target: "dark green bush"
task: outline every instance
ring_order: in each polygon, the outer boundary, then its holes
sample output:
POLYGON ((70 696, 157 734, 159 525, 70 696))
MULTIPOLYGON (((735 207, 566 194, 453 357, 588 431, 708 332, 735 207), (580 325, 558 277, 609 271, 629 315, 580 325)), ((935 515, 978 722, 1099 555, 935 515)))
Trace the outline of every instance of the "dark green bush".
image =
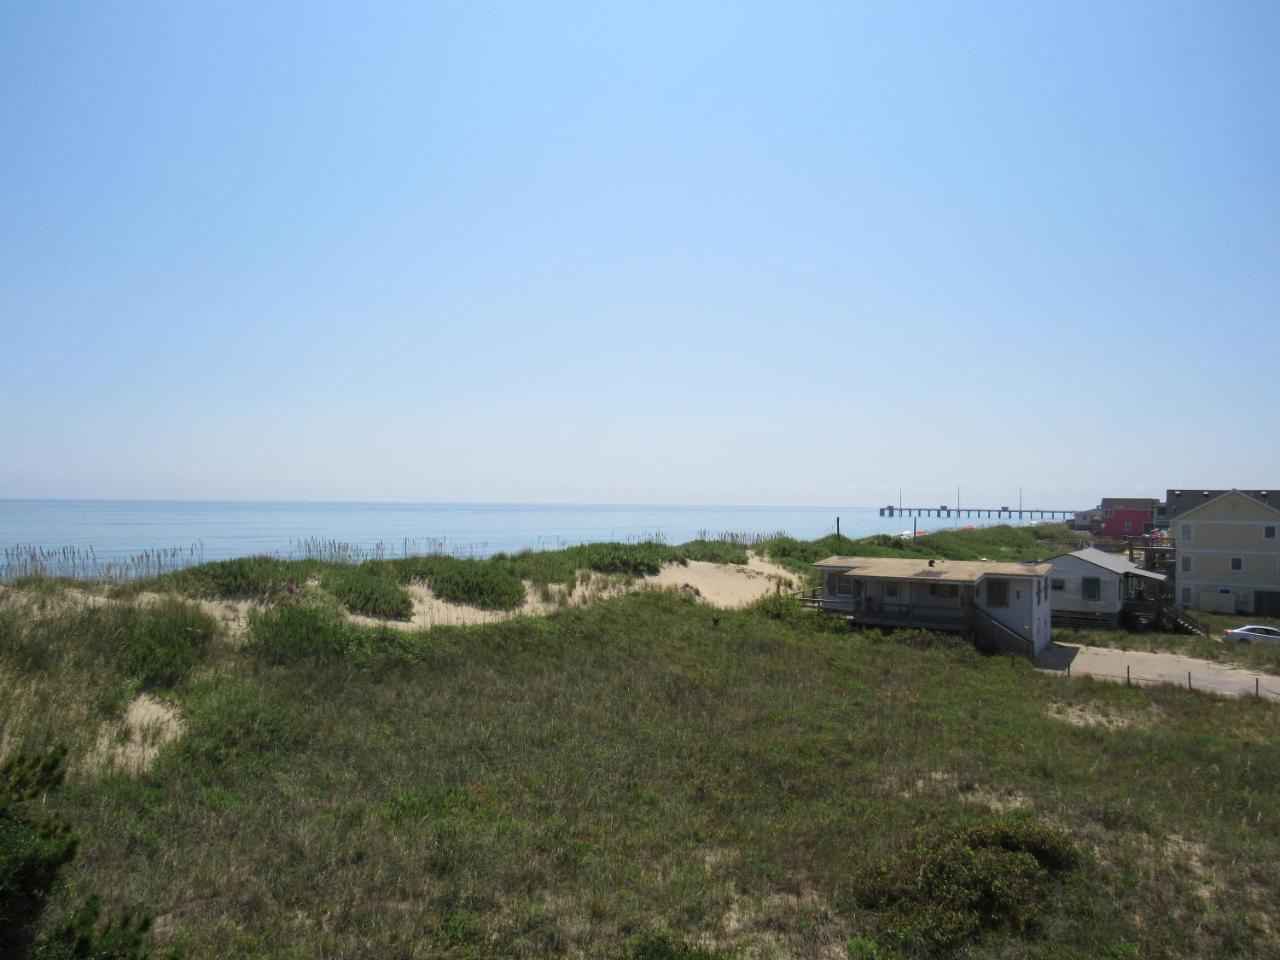
POLYGON ((676 548, 682 559, 716 563, 745 565, 749 560, 746 548, 740 544, 719 540, 693 540, 676 548))
POLYGON ((866 884, 859 898, 864 905, 880 911, 879 926, 886 937, 907 953, 923 956, 954 950, 986 929, 1005 927, 1025 931, 1037 916, 1050 874, 1067 869, 1077 862, 1076 848, 1067 834, 1022 816, 987 817, 964 825, 930 832, 892 861, 882 865, 866 884))
POLYGON ((267 556, 257 556, 206 563, 180 570, 162 579, 161 585, 170 585, 181 592, 191 595, 221 598, 253 598, 276 599, 297 592, 306 581, 320 566, 315 561, 286 561, 267 556))
POLYGON ((439 598, 450 602, 468 604, 487 609, 515 609, 525 601, 525 587, 521 580, 497 564, 489 561, 468 559, 441 558, 428 578, 431 591, 439 598))
POLYGON ((171 688, 184 680, 201 660, 218 632, 218 624, 214 619, 196 606, 174 599, 167 599, 155 605, 141 608, 127 608, 124 627, 119 634, 119 663, 124 674, 137 680, 142 689, 171 688))
POLYGON ((301 659, 336 659, 342 657, 350 647, 357 633, 357 628, 345 621, 338 612, 320 604, 287 602, 250 614, 249 627, 258 653, 271 663, 286 663, 301 659))
POLYGON ((787 623, 802 626, 810 630, 847 633, 849 629, 846 622, 840 618, 807 607, 795 597, 780 593, 771 593, 763 596, 751 603, 747 609, 754 614, 787 623))
POLYGON ((38 936, 37 932, 51 892, 63 868, 76 856, 77 839, 59 818, 42 813, 36 802, 61 785, 67 748, 59 745, 39 752, 16 751, 0 764, 0 957, 28 960, 140 960, 151 955, 144 945, 151 918, 129 911, 104 921, 99 898, 91 895, 66 917, 38 936))
POLYGON ((731 960, 732 954, 691 945, 662 933, 642 933, 628 940, 624 948, 623 956, 624 960, 731 960))
MULTIPOLYGON (((126 910, 118 916, 103 920, 101 903, 98 897, 90 896, 74 911, 42 935, 34 953, 35 960, 141 960, 158 956, 146 948, 146 936, 153 923, 149 915, 126 910)), ((168 958, 177 958, 177 953, 171 950, 159 955, 168 958)))
POLYGON ((337 567, 326 569, 322 576, 322 586, 352 612, 391 619, 407 619, 413 615, 413 601, 406 591, 390 578, 378 575, 364 568, 337 567))
POLYGON ((203 657, 219 631, 218 622, 194 605, 175 599, 166 599, 154 604, 138 605, 119 603, 52 609, 43 615, 12 622, 3 629, 3 649, 9 666, 36 673, 65 668, 68 661, 94 673, 95 677, 114 677, 137 684, 143 689, 173 688, 183 682, 203 657))
POLYGON ((77 845, 74 837, 56 822, 30 815, 16 803, 0 801, 0 957, 25 957, 32 948, 35 928, 51 890, 63 866, 74 857, 77 845))

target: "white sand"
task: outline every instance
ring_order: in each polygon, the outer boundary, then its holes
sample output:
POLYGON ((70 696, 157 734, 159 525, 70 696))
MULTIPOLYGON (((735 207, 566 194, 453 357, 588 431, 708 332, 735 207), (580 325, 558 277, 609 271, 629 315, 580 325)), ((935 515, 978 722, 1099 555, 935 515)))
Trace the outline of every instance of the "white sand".
POLYGON ((136 775, 150 768, 162 746, 180 738, 184 729, 184 723, 176 708, 143 693, 129 704, 120 722, 108 722, 102 725, 94 748, 89 758, 89 767, 100 770, 120 769, 136 775))
POLYGON ((799 588, 795 578, 784 569, 752 555, 746 566, 690 561, 687 565, 671 564, 655 576, 647 577, 640 583, 647 586, 682 588, 691 588, 706 603, 722 609, 735 609, 744 607, 763 596, 780 589, 785 592, 799 588))

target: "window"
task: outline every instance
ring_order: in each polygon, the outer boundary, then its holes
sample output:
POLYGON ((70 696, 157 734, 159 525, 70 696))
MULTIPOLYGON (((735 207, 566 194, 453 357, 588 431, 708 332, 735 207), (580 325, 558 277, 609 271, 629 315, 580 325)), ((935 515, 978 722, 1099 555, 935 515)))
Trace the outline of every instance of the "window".
POLYGON ((988 580, 987 607, 1009 607, 1009 581, 1001 579, 988 580))
POLYGON ((1192 601, 1192 592, 1190 587, 1183 587, 1181 590, 1181 602, 1183 606, 1190 606, 1192 601))
POLYGON ((1063 591, 1065 588, 1065 579, 1051 579, 1051 589, 1054 591, 1063 591))
POLYGON ((1125 532, 1132 532, 1132 521, 1125 520, 1124 524, 1124 528, 1125 532))
POLYGON ((836 589, 835 593, 839 596, 852 596, 854 592, 853 585, 853 578, 845 575, 841 575, 837 578, 836 589))
POLYGON ((1189 555, 1185 555, 1180 558, 1180 569, 1182 573, 1192 573, 1192 557, 1189 555))
POLYGON ((1083 599, 1089 601, 1099 601, 1101 597, 1101 580, 1097 577, 1086 577, 1082 579, 1082 591, 1083 599))
POLYGON ((1267 540, 1275 540, 1277 537, 1277 527, 1274 525, 1266 525, 1263 530, 1263 537, 1267 540))
POLYGON ((957 597, 959 594, 959 589, 958 585, 952 584, 935 584, 929 585, 929 592, 930 596, 948 599, 957 597))
POLYGON ((1233 572, 1243 572, 1243 557, 1230 557, 1230 570, 1233 572))
POLYGON ((1193 525, 1190 523, 1180 523, 1180 539, 1185 542, 1189 543, 1193 541, 1193 525))
POLYGON ((884 587, 884 598, 897 598, 898 594, 898 585, 895 583, 886 583, 884 587))

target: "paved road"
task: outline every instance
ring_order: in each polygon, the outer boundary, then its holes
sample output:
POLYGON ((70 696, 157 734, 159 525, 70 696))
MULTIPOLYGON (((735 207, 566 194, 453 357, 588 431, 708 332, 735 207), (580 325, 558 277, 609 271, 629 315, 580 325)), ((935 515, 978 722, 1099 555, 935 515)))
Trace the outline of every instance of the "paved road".
POLYGON ((1109 648, 1064 644, 1055 642, 1036 659, 1036 666, 1041 669, 1058 672, 1069 672, 1073 675, 1084 675, 1124 682, 1126 678, 1126 667, 1134 683, 1168 683, 1187 687, 1189 674, 1192 689, 1233 696, 1252 696, 1257 692, 1264 697, 1280 701, 1280 677, 1175 654, 1120 650, 1109 648))

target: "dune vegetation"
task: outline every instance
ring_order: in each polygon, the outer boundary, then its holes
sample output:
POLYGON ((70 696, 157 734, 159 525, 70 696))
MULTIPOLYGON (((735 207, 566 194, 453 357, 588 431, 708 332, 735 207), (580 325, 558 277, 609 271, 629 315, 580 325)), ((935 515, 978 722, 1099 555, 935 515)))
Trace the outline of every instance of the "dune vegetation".
MULTIPOLYGON (((962 957, 1110 958, 1280 955, 1280 809, 1280 706, 1163 688, 1140 689, 1040 673, 1020 658, 983 656, 955 639, 923 633, 855 632, 776 593, 743 610, 715 610, 681 592, 649 590, 492 624, 406 632, 348 618, 339 591, 364 597, 357 575, 395 584, 441 575, 429 563, 296 567, 249 561, 182 571, 160 584, 99 597, 54 581, 26 581, 0 594, 0 918, 8 918, 4 956, 350 957, 881 958, 962 957), (232 636, 193 599, 151 597, 181 589, 203 597, 229 588, 278 600, 253 611, 245 635, 232 636), (142 702, 153 725, 125 721, 142 702)), ((574 548, 576 556, 467 562, 462 591, 477 568, 509 573, 522 587, 597 563, 639 564, 639 552, 574 548)), ((974 548, 1022 555, 1049 548, 1032 536, 974 548)), ((705 555, 746 559, 743 544, 713 545, 705 555)))

